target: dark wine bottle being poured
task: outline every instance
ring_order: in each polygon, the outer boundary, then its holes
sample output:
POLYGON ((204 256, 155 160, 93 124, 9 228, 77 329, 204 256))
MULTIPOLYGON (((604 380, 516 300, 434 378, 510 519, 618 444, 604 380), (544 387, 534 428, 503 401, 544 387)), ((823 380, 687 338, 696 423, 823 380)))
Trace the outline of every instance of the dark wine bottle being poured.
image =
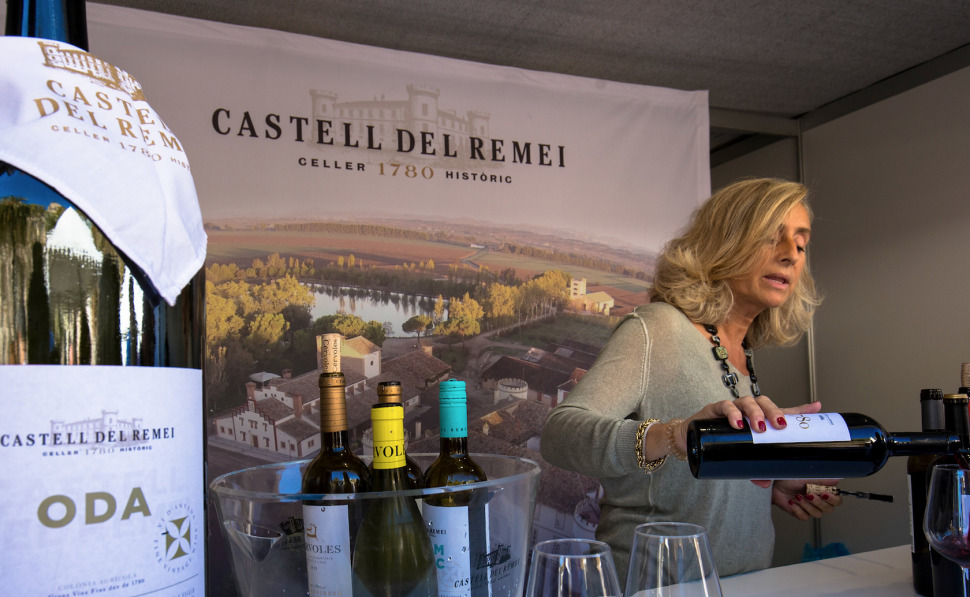
POLYGON ((856 413, 819 413, 811 414, 786 415, 787 427, 781 430, 770 428, 765 432, 753 433, 748 426, 740 430, 732 428, 726 419, 695 420, 690 423, 687 436, 688 460, 692 474, 698 478, 721 479, 815 479, 861 477, 870 475, 882 468, 891 456, 907 456, 919 454, 943 454, 956 455, 964 446, 960 436, 950 431, 889 433, 877 422, 868 416, 856 413))

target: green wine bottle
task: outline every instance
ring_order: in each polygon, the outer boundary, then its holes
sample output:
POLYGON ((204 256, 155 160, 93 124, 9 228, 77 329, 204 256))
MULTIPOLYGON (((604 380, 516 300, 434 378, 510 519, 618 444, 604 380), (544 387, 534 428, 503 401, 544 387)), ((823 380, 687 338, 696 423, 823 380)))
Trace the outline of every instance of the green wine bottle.
MULTIPOLYGON (((488 595, 488 517, 485 492, 480 490, 445 493, 426 497, 422 511, 427 522, 434 546, 438 576, 438 592, 443 597, 466 597, 472 595, 488 595)), ((425 488, 454 486, 486 481, 486 476, 481 467, 469 456, 467 442, 467 411, 465 381, 451 379, 441 383, 439 391, 440 425, 440 454, 425 472, 425 488)))
MULTIPOLYGON (((415 498, 391 494, 386 497, 371 499, 356 539, 353 563, 355 597, 433 597, 438 596, 436 574, 431 542, 415 498)), ((372 406, 374 453, 371 489, 376 492, 398 492, 408 489, 402 405, 394 403, 380 403, 372 406)))
MULTIPOLYGON (((378 403, 389 403, 402 404, 402 388, 400 382, 396 381, 379 382, 377 389, 378 403)), ((410 456, 406 454, 407 475, 410 489, 420 489, 424 487, 424 478, 423 473, 419 465, 410 456)))
POLYGON ((144 152, 153 133, 157 117, 134 76, 89 53, 84 0, 8 0, 0 49, 1 127, 0 160, 0 381, 3 416, 3 518, 18 537, 0 544, 3 595, 98 594, 204 594, 206 590, 205 416, 202 368, 205 350, 203 250, 197 266, 172 255, 184 255, 182 242, 166 243, 165 230, 181 230, 188 240, 203 233, 192 176, 167 169, 166 164, 187 160, 178 140, 169 135, 172 145, 153 147, 158 166, 127 162, 136 150, 144 152), (123 150, 106 125, 132 126, 140 135, 123 150), (191 269, 191 280, 175 282, 191 269), (154 217, 155 207, 171 219, 154 217), (23 130, 34 130, 26 144, 23 130), (158 255, 147 265, 144 254, 158 255), (125 210, 114 209, 120 197, 125 210))
MULTIPOLYGON (((340 334, 323 334, 322 339, 323 370, 319 376, 320 400, 321 452, 308 464, 302 480, 302 492, 312 494, 355 493, 369 490, 370 472, 366 464, 350 451, 344 377, 340 370, 340 334)), ((363 509, 356 500, 303 502, 304 532, 309 590, 310 597, 351 597, 353 593, 351 574, 352 540, 363 517, 363 509)))

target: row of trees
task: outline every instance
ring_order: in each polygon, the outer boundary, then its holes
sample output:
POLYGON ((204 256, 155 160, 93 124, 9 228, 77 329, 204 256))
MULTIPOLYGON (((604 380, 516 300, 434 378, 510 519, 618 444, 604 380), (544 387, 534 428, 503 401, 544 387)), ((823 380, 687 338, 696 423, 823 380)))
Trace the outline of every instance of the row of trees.
POLYGON ((206 378, 207 400, 213 412, 237 405, 244 399, 245 380, 254 372, 263 371, 278 373, 288 368, 300 374, 316 367, 316 336, 325 333, 340 333, 348 337, 361 335, 378 345, 382 345, 389 331, 384 323, 364 320, 354 315, 334 314, 312 320, 311 309, 314 304, 314 294, 293 275, 253 283, 232 278, 216 283, 220 273, 225 273, 224 265, 207 267, 206 298, 206 378))
POLYGON ((453 297, 447 302, 448 318, 443 320, 444 302, 442 296, 438 295, 433 316, 417 315, 402 324, 402 331, 418 335, 432 333, 436 335, 450 335, 464 338, 498 327, 506 326, 532 319, 544 314, 560 310, 567 305, 570 276, 558 270, 550 270, 514 287, 496 282, 477 288, 475 293, 466 293, 460 298, 453 297))
POLYGON ((301 260, 295 257, 284 258, 278 253, 274 253, 267 258, 266 263, 258 258, 254 259, 250 268, 241 269, 234 263, 223 264, 215 263, 207 268, 206 279, 218 284, 224 282, 236 280, 259 279, 270 279, 289 276, 302 280, 314 277, 317 273, 312 259, 301 260))

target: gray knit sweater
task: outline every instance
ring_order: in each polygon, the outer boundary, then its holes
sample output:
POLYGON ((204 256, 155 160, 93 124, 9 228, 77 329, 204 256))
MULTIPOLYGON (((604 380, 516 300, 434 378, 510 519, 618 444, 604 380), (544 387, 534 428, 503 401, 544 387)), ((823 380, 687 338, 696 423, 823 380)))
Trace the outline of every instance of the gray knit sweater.
MULTIPOLYGON (((639 423, 648 418, 665 420, 692 415, 709 403, 733 398, 721 380, 722 370, 712 354, 710 339, 698 331, 681 311, 663 302, 641 306, 618 326, 586 375, 564 401, 549 414, 541 439, 541 454, 551 464, 600 479, 606 495, 601 500, 601 516, 596 536, 611 545, 621 582, 625 580, 634 528, 643 522, 664 521, 690 522, 707 528, 718 573, 723 576, 770 567, 775 535, 771 519, 770 491, 746 481, 697 480, 692 476, 686 463, 669 456, 663 467, 648 476, 638 467, 635 454, 635 437, 639 423)), ((750 395, 750 379, 731 367, 739 377, 738 388, 742 395, 750 395)))

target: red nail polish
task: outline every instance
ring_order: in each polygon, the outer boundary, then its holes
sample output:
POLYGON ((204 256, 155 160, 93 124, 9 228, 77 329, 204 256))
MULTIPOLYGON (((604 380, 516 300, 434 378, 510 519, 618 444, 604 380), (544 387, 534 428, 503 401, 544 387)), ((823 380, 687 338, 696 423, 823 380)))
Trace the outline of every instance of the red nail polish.
POLYGON ((781 427, 787 426, 787 421, 784 416, 780 416, 781 417, 778 417, 777 422, 781 427))
POLYGON ((795 506, 795 502, 793 500, 789 500, 789 502, 788 502, 790 506, 795 506))
POLYGON ((760 421, 758 424, 758 427, 761 432, 767 431, 766 430, 766 425, 764 421, 760 421))
POLYGON ((827 493, 823 493, 820 497, 824 500, 829 500, 831 496, 827 493))
POLYGON ((744 427, 744 423, 743 419, 738 419, 736 422, 736 424, 739 429, 743 429, 744 427))
POLYGON ((800 495, 797 495, 796 498, 800 503, 803 499, 804 498, 800 495))
POLYGON ((807 496, 807 500, 811 502, 814 502, 815 497, 814 494, 808 494, 807 496))

